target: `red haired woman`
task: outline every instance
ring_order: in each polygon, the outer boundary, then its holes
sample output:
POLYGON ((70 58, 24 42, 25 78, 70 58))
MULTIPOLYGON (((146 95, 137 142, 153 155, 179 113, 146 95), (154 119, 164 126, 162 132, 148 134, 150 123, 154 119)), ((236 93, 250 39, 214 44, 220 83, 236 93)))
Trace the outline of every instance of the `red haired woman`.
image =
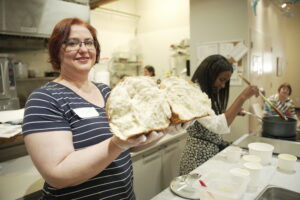
POLYGON ((100 53, 100 46, 96 36, 96 30, 91 25, 76 18, 69 18, 61 21, 56 25, 49 40, 50 64, 61 73, 58 77, 32 93, 27 101, 23 123, 23 130, 25 144, 33 162, 45 181, 42 199, 98 199, 135 199, 133 188, 133 173, 131 159, 129 150, 143 149, 151 145, 162 137, 162 133, 152 132, 146 136, 142 136, 124 141, 113 135, 110 130, 105 108, 106 102, 111 90, 107 85, 100 83, 94 83, 88 80, 88 74, 94 64, 98 62, 100 53))

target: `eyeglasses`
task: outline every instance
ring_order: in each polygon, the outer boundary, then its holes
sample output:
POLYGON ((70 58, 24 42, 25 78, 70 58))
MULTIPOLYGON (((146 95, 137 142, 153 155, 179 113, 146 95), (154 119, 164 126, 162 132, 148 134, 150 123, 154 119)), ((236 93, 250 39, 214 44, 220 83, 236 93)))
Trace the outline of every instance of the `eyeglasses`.
POLYGON ((81 41, 77 39, 71 39, 64 42, 64 43, 66 47, 65 51, 76 51, 80 48, 83 43, 87 49, 90 50, 95 50, 96 44, 97 44, 96 41, 92 40, 89 40, 81 41))

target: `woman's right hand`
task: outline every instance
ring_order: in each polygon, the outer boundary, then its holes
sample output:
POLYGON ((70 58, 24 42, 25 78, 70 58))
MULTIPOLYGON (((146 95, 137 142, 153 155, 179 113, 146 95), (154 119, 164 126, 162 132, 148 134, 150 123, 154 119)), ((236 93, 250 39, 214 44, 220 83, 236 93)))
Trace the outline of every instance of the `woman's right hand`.
POLYGON ((246 99, 248 99, 254 95, 257 97, 259 96, 259 89, 258 87, 254 85, 251 85, 249 86, 243 90, 244 91, 240 94, 246 99))
POLYGON ((246 87, 235 100, 233 103, 225 113, 226 121, 227 121, 227 125, 230 126, 233 121, 238 114, 242 109, 242 107, 245 101, 254 95, 257 97, 259 96, 259 89, 257 86, 251 85, 247 87, 246 87))

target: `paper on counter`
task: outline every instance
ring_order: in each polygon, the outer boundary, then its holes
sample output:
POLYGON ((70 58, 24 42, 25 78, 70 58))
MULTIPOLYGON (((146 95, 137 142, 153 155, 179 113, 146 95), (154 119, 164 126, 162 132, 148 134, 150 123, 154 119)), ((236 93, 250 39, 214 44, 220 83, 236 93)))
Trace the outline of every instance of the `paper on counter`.
POLYGON ((21 125, 17 125, 5 124, 0 124, 0 138, 10 138, 21 133, 22 132, 21 125))
POLYGON ((12 110, 4 111, 0 111, 0 122, 3 123, 7 122, 22 121, 24 116, 24 110, 26 109, 22 108, 24 109, 12 110))

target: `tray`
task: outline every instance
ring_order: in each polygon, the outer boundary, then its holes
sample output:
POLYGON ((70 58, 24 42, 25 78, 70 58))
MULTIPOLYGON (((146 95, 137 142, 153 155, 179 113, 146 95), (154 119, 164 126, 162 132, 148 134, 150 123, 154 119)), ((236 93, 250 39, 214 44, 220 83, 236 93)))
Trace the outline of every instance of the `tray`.
POLYGON ((199 190, 195 187, 194 186, 196 181, 198 181, 201 176, 202 175, 200 175, 196 173, 191 173, 193 174, 189 174, 177 177, 172 180, 170 184, 170 188, 173 193, 183 198, 195 200, 199 200, 200 196, 199 190))

